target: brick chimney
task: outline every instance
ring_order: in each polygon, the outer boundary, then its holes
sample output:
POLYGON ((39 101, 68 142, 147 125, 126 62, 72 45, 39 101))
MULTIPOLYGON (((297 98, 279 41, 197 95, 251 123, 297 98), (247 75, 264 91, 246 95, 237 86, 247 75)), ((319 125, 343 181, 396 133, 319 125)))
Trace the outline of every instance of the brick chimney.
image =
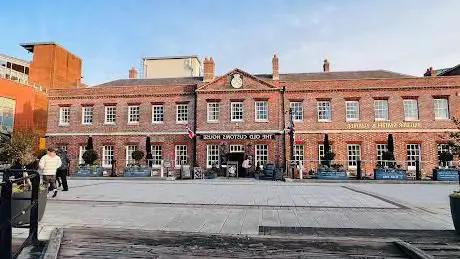
POLYGON ((278 58, 275 53, 272 59, 272 79, 275 80, 279 80, 279 69, 278 58))
POLYGON ((430 75, 433 77, 437 76, 437 74, 436 70, 431 67, 429 68, 430 70, 430 75))
POLYGON ((330 72, 330 64, 327 59, 325 59, 323 65, 323 72, 330 72))
POLYGON ((132 67, 129 71, 129 79, 137 79, 137 71, 135 67, 132 67))
POLYGON ((214 80, 215 72, 215 64, 213 58, 207 59, 205 56, 205 59, 203 63, 204 65, 204 74, 203 81, 206 82, 210 82, 214 80))

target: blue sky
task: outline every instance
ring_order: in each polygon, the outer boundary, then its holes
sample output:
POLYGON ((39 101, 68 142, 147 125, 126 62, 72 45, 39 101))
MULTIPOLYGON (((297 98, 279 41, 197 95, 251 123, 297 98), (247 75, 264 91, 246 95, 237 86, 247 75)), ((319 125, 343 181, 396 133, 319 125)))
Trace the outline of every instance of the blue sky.
POLYGON ((64 0, 33 0, 27 1, 6 1, 0 10, 0 23, 2 27, 0 53, 29 60, 33 57, 18 45, 23 42, 54 41, 83 59, 83 69, 84 81, 90 85, 127 77, 129 68, 135 65, 139 70, 142 57, 149 56, 187 55, 212 56, 216 63, 216 72, 220 74, 237 67, 252 73, 271 73, 271 58, 274 53, 278 53, 281 73, 296 72, 315 72, 321 70, 322 61, 325 57, 331 61, 331 71, 384 69, 420 76, 429 65, 437 68, 453 66, 460 63, 460 34, 457 27, 460 10, 460 0, 431 1, 419 0, 357 0, 353 1, 333 0, 312 1, 304 0, 163 0, 94 0, 90 1, 64 0))

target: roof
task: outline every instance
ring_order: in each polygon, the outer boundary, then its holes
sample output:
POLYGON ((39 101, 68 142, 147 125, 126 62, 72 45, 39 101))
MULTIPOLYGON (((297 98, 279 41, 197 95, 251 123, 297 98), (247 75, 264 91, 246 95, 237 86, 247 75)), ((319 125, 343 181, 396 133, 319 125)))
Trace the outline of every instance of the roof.
MULTIPOLYGON (((370 70, 366 71, 353 71, 331 72, 303 73, 296 73, 280 74, 280 81, 292 81, 315 80, 332 80, 355 79, 383 79, 402 78, 406 78, 415 77, 410 75, 393 72, 385 70, 370 70)), ((272 74, 260 74, 254 76, 267 79, 272 79, 272 74)))
MULTIPOLYGON (((280 74, 280 81, 297 81, 320 80, 332 80, 355 79, 382 79, 405 78, 414 78, 414 76, 383 70, 372 70, 368 71, 358 71, 336 72, 303 73, 296 73, 280 74)), ((151 86, 174 85, 198 85, 203 84, 203 77, 181 77, 177 78, 163 78, 141 79, 120 79, 94 86, 92 87, 130 86, 151 86)), ((256 74, 255 77, 263 80, 272 79, 272 74, 256 74)))
POLYGON ((30 62, 28 61, 17 58, 2 54, 0 54, 0 60, 1 60, 17 64, 28 67, 30 64, 30 62))
POLYGON ((33 52, 34 48, 34 46, 39 45, 59 45, 54 42, 33 42, 31 43, 21 43, 20 46, 21 46, 27 50, 27 51, 32 52, 33 52))
POLYGON ((199 84, 203 82, 203 77, 183 77, 179 78, 164 78, 142 79, 121 79, 112 81, 98 85, 92 87, 101 87, 124 86, 153 86, 176 85, 194 85, 199 84))
POLYGON ((447 75, 451 72, 457 70, 455 69, 460 69, 460 64, 457 65, 453 67, 449 68, 447 68, 437 69, 436 71, 436 75, 439 76, 443 76, 447 75))
POLYGON ((167 56, 151 57, 144 57, 143 60, 156 60, 173 59, 180 59, 195 58, 199 60, 198 56, 196 55, 192 55, 188 56, 167 56))

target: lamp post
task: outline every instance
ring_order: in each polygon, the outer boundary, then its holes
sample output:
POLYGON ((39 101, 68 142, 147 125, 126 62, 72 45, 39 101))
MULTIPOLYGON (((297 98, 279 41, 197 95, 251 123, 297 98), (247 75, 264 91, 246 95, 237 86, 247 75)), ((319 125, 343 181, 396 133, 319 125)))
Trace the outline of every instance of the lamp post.
MULTIPOLYGON (((253 161, 252 154, 252 144, 250 143, 248 144, 247 145, 247 159, 249 160, 249 164, 252 165, 253 164, 252 159, 253 161)), ((248 169, 248 174, 251 174, 252 173, 252 169, 250 168, 253 166, 250 166, 248 169)))
POLYGON ((222 166, 225 162, 226 164, 225 157, 226 156, 225 149, 226 145, 225 142, 222 142, 220 145, 220 158, 219 165, 221 173, 222 175, 223 173, 223 168, 222 166))
POLYGON ((293 167, 293 161, 295 160, 294 155, 294 131, 293 112, 293 108, 290 108, 289 111, 289 115, 290 121, 289 126, 289 130, 288 135, 289 133, 290 152, 290 170, 291 168, 292 179, 294 179, 295 167, 294 165, 293 167))

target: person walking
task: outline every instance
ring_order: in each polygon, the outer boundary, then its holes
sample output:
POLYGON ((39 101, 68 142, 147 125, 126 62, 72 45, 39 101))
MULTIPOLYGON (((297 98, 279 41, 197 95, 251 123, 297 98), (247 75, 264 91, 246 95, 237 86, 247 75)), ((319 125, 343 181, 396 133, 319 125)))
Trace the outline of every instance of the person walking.
POLYGON ((244 172, 244 177, 248 177, 249 175, 250 161, 248 157, 247 156, 243 162, 242 161, 242 165, 244 172))
POLYGON ((56 174, 57 170, 62 164, 60 157, 56 155, 55 149, 51 147, 47 149, 47 154, 42 157, 39 162, 39 169, 42 170, 43 182, 47 187, 48 185, 48 191, 53 191, 53 198, 56 197, 57 193, 56 182, 56 174))
POLYGON ((57 179, 60 187, 62 181, 63 191, 68 191, 68 186, 66 177, 67 175, 68 167, 69 163, 69 159, 65 151, 60 148, 58 148, 56 153, 59 157, 61 160, 62 165, 57 169, 56 176, 57 179))

